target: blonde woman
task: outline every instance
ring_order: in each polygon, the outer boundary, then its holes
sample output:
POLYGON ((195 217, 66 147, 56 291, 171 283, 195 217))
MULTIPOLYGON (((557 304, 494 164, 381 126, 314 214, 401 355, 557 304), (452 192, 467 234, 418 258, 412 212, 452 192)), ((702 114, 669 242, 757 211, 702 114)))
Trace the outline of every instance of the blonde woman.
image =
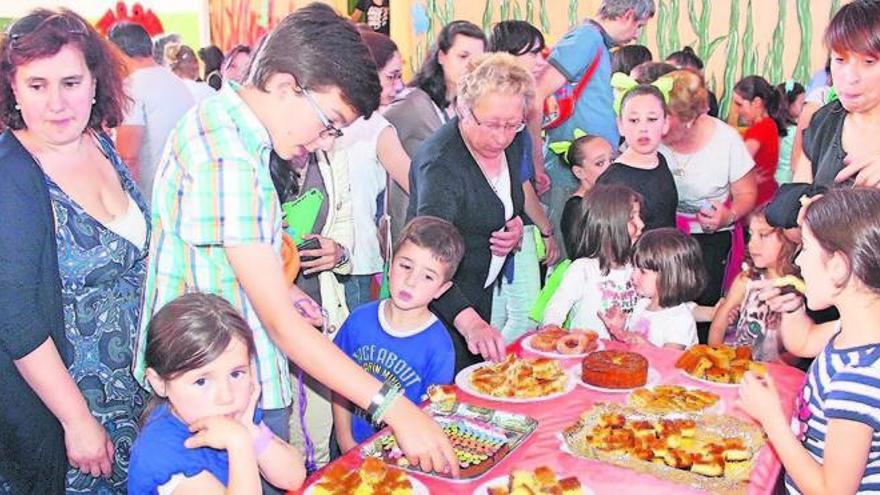
POLYGON ((431 215, 451 221, 463 233, 466 249, 463 260, 453 279, 454 285, 433 307, 449 328, 457 328, 459 332, 451 332, 456 351, 456 368, 460 369, 484 357, 499 358, 504 355, 504 344, 500 332, 488 324, 492 305, 492 289, 504 272, 513 251, 520 242, 523 229, 522 219, 524 199, 521 175, 524 141, 529 138, 524 134, 526 113, 534 97, 534 80, 529 71, 521 66, 511 54, 495 53, 475 59, 458 82, 456 116, 425 142, 413 158, 408 217, 431 215))

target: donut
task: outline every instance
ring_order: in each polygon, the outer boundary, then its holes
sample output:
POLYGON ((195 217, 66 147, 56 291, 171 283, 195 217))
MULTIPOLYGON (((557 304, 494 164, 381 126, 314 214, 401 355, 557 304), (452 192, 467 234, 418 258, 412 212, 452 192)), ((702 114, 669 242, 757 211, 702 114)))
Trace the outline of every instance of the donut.
POLYGON ((582 333, 573 333, 562 337, 557 342, 556 349, 559 353, 568 355, 573 354, 581 354, 585 351, 589 341, 586 335, 582 333))

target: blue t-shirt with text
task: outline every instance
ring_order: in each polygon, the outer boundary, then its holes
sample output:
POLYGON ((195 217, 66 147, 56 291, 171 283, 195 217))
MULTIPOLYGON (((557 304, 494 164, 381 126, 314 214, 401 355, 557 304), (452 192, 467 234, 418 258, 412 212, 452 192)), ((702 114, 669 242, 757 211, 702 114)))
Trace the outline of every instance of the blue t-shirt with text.
MULTIPOLYGON (((406 397, 418 404, 430 385, 451 383, 453 379, 455 358, 451 337, 441 321, 432 316, 430 321, 421 328, 404 333, 392 331, 384 318, 384 304, 392 304, 388 300, 371 302, 356 309, 345 321, 335 339, 336 345, 370 374, 379 380, 395 382, 403 389, 406 397)), ((358 408, 352 416, 352 434, 355 441, 359 443, 365 440, 376 431, 365 417, 365 413, 358 408)))

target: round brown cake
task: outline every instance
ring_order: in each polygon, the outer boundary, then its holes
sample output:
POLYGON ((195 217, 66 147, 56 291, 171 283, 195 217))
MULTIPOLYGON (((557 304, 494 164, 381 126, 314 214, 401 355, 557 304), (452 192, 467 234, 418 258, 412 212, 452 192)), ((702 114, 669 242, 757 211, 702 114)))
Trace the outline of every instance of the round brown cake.
POLYGON ((606 350, 592 353, 582 360, 582 379, 585 383, 599 387, 617 389, 644 387, 647 381, 648 363, 646 358, 639 354, 633 352, 606 350))

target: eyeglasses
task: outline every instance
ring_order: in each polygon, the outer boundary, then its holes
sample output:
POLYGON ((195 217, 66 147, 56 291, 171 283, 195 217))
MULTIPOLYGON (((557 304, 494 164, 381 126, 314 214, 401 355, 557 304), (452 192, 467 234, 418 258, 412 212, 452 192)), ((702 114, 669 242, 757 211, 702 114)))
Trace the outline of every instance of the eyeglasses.
POLYGON ((516 124, 485 123, 482 123, 476 116, 472 108, 470 108, 469 111, 473 119, 477 125, 485 128, 491 131, 496 132, 518 133, 525 129, 526 125, 526 121, 522 121, 516 124))
POLYGON ((343 131, 332 124, 324 111, 320 107, 314 97, 308 89, 302 87, 302 91, 308 102, 318 117, 324 128, 319 134, 319 138, 324 139, 331 138, 335 139, 343 136, 343 131))
POLYGON ((79 19, 68 14, 55 14, 41 19, 36 16, 30 16, 23 18, 11 26, 9 30, 10 47, 14 49, 20 46, 22 40, 34 33, 52 24, 68 34, 86 37, 89 32, 88 27, 79 19))

